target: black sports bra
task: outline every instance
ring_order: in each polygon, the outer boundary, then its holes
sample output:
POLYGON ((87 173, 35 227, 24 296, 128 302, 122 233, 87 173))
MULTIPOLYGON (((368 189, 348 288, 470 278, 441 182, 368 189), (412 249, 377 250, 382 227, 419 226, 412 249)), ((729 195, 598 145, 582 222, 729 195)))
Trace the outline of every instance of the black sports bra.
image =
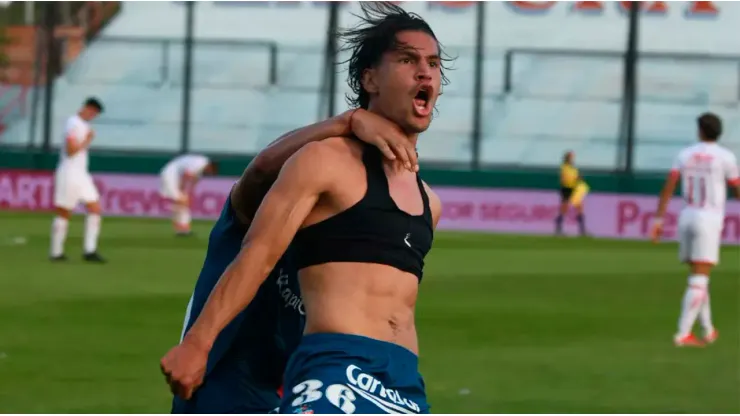
POLYGON ((337 262, 349 262, 372 263, 387 265, 416 275, 420 281, 423 275, 424 259, 431 248, 433 237, 433 224, 429 201, 422 182, 417 173, 417 182, 423 202, 424 209, 422 214, 417 216, 411 215, 399 209, 391 197, 387 178, 383 169, 382 155, 378 149, 364 143, 362 160, 366 170, 367 182, 367 191, 360 201, 348 209, 320 222, 304 228, 298 231, 293 241, 296 266, 301 269, 314 265, 337 262))

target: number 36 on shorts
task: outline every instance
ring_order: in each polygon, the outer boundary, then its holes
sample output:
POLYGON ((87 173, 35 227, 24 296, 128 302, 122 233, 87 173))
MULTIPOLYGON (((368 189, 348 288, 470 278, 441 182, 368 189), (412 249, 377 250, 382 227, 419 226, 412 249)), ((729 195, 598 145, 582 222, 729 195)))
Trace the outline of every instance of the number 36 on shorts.
POLYGON ((357 398, 354 392, 348 386, 341 384, 336 384, 330 385, 324 389, 324 383, 318 380, 312 379, 300 383, 292 388, 292 392, 295 398, 291 402, 291 407, 302 407, 307 410, 309 409, 309 404, 320 400, 325 397, 331 404, 346 414, 355 413, 356 407, 354 403, 357 398))

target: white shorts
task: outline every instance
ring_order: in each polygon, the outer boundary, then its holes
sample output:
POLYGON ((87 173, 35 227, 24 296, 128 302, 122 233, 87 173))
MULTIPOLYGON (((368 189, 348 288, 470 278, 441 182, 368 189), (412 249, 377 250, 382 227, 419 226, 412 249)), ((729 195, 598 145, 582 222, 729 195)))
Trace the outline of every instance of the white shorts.
POLYGON ((180 182, 178 177, 176 173, 169 172, 165 171, 160 174, 160 194, 163 198, 175 201, 181 200, 184 196, 180 189, 180 182))
POLYGON ((679 254, 680 261, 687 263, 692 262, 701 263, 718 264, 720 251, 723 225, 724 220, 723 216, 714 213, 685 209, 680 214, 678 226, 679 254))
POLYGON ((99 201, 99 194, 92 177, 88 172, 80 173, 58 172, 55 175, 54 200, 54 206, 72 211, 81 202, 87 204, 99 201))

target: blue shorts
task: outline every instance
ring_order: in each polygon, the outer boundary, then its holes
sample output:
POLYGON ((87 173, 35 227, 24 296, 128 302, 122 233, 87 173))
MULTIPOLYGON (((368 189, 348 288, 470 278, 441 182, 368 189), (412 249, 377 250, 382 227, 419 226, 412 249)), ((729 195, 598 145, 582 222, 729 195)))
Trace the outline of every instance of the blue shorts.
POLYGON ((176 414, 231 414, 235 413, 244 414, 266 414, 275 408, 279 402, 279 398, 276 389, 270 386, 260 386, 250 380, 246 380, 243 374, 239 372, 237 364, 231 360, 224 360, 218 364, 205 379, 204 383, 195 392, 192 398, 186 401, 176 396, 173 399, 171 413, 176 414))
POLYGON ((280 408, 281 413, 331 413, 336 414, 347 413, 370 414, 397 413, 429 413, 424 384, 418 369, 418 357, 410 351, 397 345, 361 336, 342 334, 310 334, 304 336, 288 363, 285 374, 284 393, 280 408))

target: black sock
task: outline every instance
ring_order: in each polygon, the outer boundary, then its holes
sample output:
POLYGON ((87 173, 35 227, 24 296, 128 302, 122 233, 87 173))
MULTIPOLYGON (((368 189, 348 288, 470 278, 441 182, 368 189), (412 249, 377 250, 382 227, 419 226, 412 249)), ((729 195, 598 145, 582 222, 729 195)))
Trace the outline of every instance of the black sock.
POLYGON ((556 228, 556 232, 561 234, 562 230, 563 217, 562 215, 558 215, 555 220, 556 228))
POLYGON ((577 217, 579 228, 581 235, 585 235, 586 233, 585 223, 585 219, 583 214, 578 214, 577 217))

